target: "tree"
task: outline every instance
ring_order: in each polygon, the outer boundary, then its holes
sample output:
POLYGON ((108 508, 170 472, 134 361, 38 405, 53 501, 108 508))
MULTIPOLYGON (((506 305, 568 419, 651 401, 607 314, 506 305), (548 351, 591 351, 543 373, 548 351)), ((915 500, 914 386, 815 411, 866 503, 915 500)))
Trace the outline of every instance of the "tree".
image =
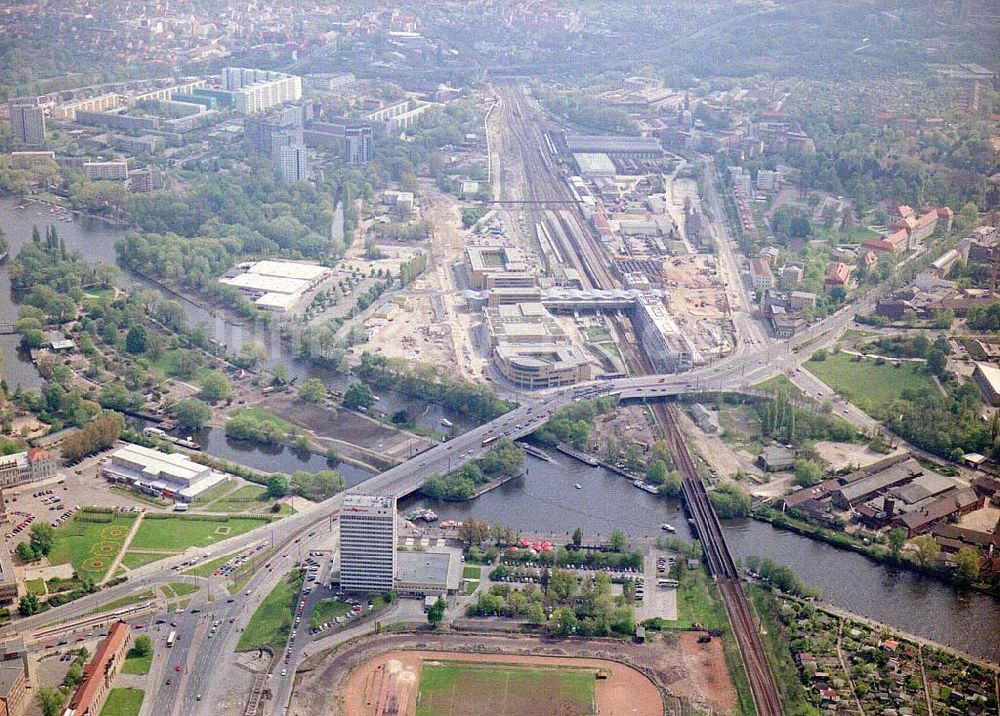
POLYGON ((36 693, 36 699, 42 712, 42 716, 58 716, 62 710, 64 699, 63 693, 57 688, 46 686, 40 686, 36 693))
POLYGON ((545 613, 541 603, 537 602, 533 602, 528 609, 527 618, 530 624, 538 626, 544 624, 545 620, 545 613))
POLYGON ((427 616, 428 622, 432 628, 437 628, 443 620, 446 608, 446 604, 443 598, 439 596, 436 602, 428 609, 427 616))
POLYGON ((37 596, 34 594, 30 593, 21 597, 18 604, 18 611, 21 616, 30 616, 39 612, 40 606, 37 596))
POLYGON ((319 403, 326 397, 326 388, 322 381, 316 377, 305 381, 300 387, 298 393, 298 399, 307 403, 319 403))
POLYGON ((660 485, 666 482, 669 471, 665 462, 661 460, 656 460, 648 466, 646 473, 646 480, 651 483, 656 485, 660 485))
POLYGON ((25 542, 22 542, 17 545, 16 552, 17 555, 21 560, 26 562, 31 561, 37 558, 34 551, 29 543, 25 542))
POLYGON ((231 389, 229 381, 225 374, 218 371, 208 371, 203 376, 200 383, 201 387, 201 394, 208 402, 214 402, 229 398, 231 394, 231 389))
POLYGON ((795 461, 795 473, 794 484, 804 487, 810 487, 821 481, 823 474, 823 467, 817 461, 804 459, 795 461))
POLYGON ((463 521, 462 525, 458 529, 458 535, 461 540, 467 544, 472 545, 478 545, 490 538, 491 530, 489 524, 484 521, 477 521, 473 517, 463 521))
POLYGON ((138 635, 135 640, 132 651, 136 657, 144 658, 150 656, 153 650, 151 638, 147 635, 138 635))
POLYGON ((147 349, 148 337, 147 329, 142 325, 135 325, 127 332, 125 347, 126 351, 132 354, 136 355, 145 353, 147 349))
POLYGON ((574 633, 577 629, 578 621, 574 611, 568 608, 564 607, 556 610, 553 614, 550 625, 552 632, 560 636, 568 636, 574 633))
POLYGON ((240 349, 237 359, 239 364, 248 368, 255 368, 263 363, 267 357, 266 349, 262 343, 258 341, 252 341, 243 344, 240 349))
POLYGON ((359 382, 354 382, 349 386, 345 392, 343 400, 344 406, 350 409, 369 408, 374 404, 374 396, 366 384, 359 382))
POLYGON ((630 470, 637 470, 642 466, 644 455, 643 450, 640 446, 633 443, 627 446, 624 452, 623 461, 626 468, 630 470))
POLYGON ((940 552, 940 546, 932 535, 925 534, 919 536, 912 540, 912 543, 916 549, 916 557, 921 566, 926 567, 934 563, 940 552))
POLYGON ((628 543, 627 539, 624 533, 618 529, 612 532, 610 540, 610 546, 612 551, 620 553, 626 550, 628 543))
POLYGON ((212 412, 212 408, 202 401, 196 398, 188 398, 177 402, 173 407, 173 412, 179 424, 183 427, 195 430, 202 428, 207 421, 211 418, 212 412))
POLYGON ((577 547, 580 547, 582 543, 582 532, 581 528, 577 527, 574 531, 572 535, 572 544, 577 547))
POLYGON ((44 522, 40 522, 33 525, 30 530, 30 544, 35 554, 40 556, 49 554, 55 542, 55 529, 49 524, 44 522))
POLYGON ((561 602, 567 601, 575 595, 577 588, 577 579, 574 573, 562 570, 553 570, 549 578, 548 591, 557 600, 561 602))
POLYGON ((905 530, 901 528, 893 528, 887 535, 890 553, 895 556, 898 556, 907 539, 907 534, 905 530))
POLYGON ((929 371, 933 374, 938 376, 942 376, 946 369, 947 361, 947 357, 945 353, 937 350, 932 350, 927 357, 927 366, 929 371))
POLYGON ((978 550, 969 544, 959 549, 955 554, 953 558, 956 566, 956 572, 960 579, 967 582, 973 581, 979 576, 980 570, 980 556, 978 550))
POLYGON ((282 474, 274 474, 267 479, 266 488, 266 494, 268 498, 273 499, 280 498, 288 494, 290 487, 288 478, 282 474))

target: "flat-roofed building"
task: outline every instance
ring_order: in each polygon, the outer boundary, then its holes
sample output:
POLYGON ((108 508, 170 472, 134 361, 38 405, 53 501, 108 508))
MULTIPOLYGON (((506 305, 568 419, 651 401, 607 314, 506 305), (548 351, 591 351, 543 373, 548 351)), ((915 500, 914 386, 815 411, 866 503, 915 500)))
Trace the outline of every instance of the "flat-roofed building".
POLYGON ((592 367, 585 353, 579 347, 547 344, 537 345, 530 344, 524 345, 502 344, 495 349, 493 354, 496 367, 502 376, 517 386, 528 389, 539 389, 570 385, 592 379, 592 367))
POLYGON ((504 305, 523 303, 533 303, 540 302, 542 298, 541 288, 534 286, 527 286, 525 287, 503 287, 490 290, 487 299, 487 306, 493 307, 504 305))
POLYGON ((566 134, 565 139, 568 149, 573 153, 600 153, 612 155, 662 156, 662 148, 658 139, 654 137, 640 137, 626 136, 566 134))
POLYGON ((535 285, 535 277, 529 270, 529 264, 525 253, 520 249, 512 247, 473 245, 466 248, 466 266, 469 278, 470 287, 476 290, 499 288, 528 287, 535 285))
POLYGON ((700 355, 683 334, 659 297, 648 295, 641 295, 636 299, 632 313, 637 336, 647 356, 659 372, 678 372, 690 369, 695 363, 700 361, 700 355))
POLYGON ((128 445, 114 451, 109 459, 101 465, 100 472, 105 479, 130 485, 145 493, 164 496, 182 502, 190 502, 205 491, 226 480, 225 476, 178 453, 167 454, 138 445, 128 445))
POLYGON ((16 142, 26 146, 42 146, 46 140, 45 109, 40 106, 24 104, 15 104, 10 107, 10 116, 12 133, 16 142))
POLYGON ((31 448, 26 451, 7 455, 0 457, 0 488, 38 481, 50 478, 56 475, 58 460, 54 454, 42 448, 31 448))
POLYGON ((98 716, 105 702, 114 680, 120 672, 131 642, 131 631, 129 625, 122 620, 111 625, 107 635, 98 647, 92 659, 84 666, 82 677, 63 716, 98 716))
POLYGON ((614 177, 617 171, 614 163, 610 157, 606 154, 600 153, 576 153, 573 156, 582 177, 614 177))
POLYGON ((94 97, 77 100, 56 106, 53 110, 53 116, 57 119, 64 119, 76 122, 78 110, 95 113, 102 113, 122 106, 127 102, 122 95, 115 93, 110 93, 94 97))
POLYGON ((397 555, 396 591, 403 595, 414 596, 443 596, 457 592, 461 582, 461 567, 460 556, 457 551, 440 552, 429 551, 425 552, 402 552, 397 555))
POLYGON ((303 262, 271 260, 265 260, 254 263, 244 263, 237 266, 239 273, 222 277, 218 281, 238 287, 261 309, 283 312, 292 309, 307 291, 322 282, 332 273, 330 269, 319 264, 303 262))
POLYGON ((128 165, 126 161, 109 161, 107 162, 84 162, 82 168, 87 179, 94 181, 102 180, 121 181, 128 181, 128 165))
POLYGON ((45 165, 56 166, 56 161, 55 152, 51 151, 17 151, 10 154, 12 166, 21 169, 35 170, 45 165))
POLYGON ((394 588, 397 562, 396 497, 384 495, 346 494, 341 508, 339 522, 340 548, 340 588, 347 592, 370 593, 388 592, 394 588))
POLYGON ((488 340, 492 349, 503 343, 510 344, 564 344, 569 342, 565 332, 541 303, 517 303, 488 308, 484 310, 484 323, 488 340))
POLYGON ((254 114, 288 102, 298 101, 302 95, 302 83, 300 77, 272 71, 248 68, 228 67, 223 69, 222 80, 224 89, 233 92, 233 106, 236 111, 246 114, 254 114))
POLYGON ((976 362, 972 377, 973 380, 979 388, 986 403, 992 406, 1000 406, 1000 369, 993 365, 980 362, 976 362))

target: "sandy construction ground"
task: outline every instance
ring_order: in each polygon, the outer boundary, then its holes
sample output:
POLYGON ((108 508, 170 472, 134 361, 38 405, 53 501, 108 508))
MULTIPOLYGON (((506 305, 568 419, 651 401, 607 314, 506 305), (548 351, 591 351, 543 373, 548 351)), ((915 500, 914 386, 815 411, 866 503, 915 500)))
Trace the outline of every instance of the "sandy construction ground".
POLYGON ((856 469, 863 467, 891 456, 899 454, 904 451, 898 449, 888 455, 876 452, 861 444, 841 443, 825 441, 815 443, 815 448, 820 457, 824 459, 830 466, 832 470, 839 470, 849 466, 856 469))
MULTIPOLYGON (((424 661, 458 660, 465 661, 580 667, 606 670, 611 673, 608 679, 596 681, 595 694, 599 713, 603 716, 660 716, 664 713, 662 701, 653 683, 635 669, 613 661, 564 657, 504 656, 455 652, 399 651, 381 655, 363 665, 352 673, 343 692, 345 713, 360 716, 414 716, 421 666, 424 661)), ((536 716, 535 712, 526 711, 521 716, 536 716)), ((548 712, 537 711, 537 716, 549 716, 548 712)), ((548 704, 539 703, 539 708, 547 708, 548 704)))

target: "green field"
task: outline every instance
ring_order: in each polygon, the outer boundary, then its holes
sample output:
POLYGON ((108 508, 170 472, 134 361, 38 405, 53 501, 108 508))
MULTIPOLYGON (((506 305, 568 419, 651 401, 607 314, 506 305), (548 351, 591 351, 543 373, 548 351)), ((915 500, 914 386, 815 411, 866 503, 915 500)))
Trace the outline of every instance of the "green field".
POLYGON ((479 580, 481 577, 481 568, 476 566, 464 566, 463 569, 463 575, 462 575, 464 579, 470 579, 479 580))
POLYGON ((421 668, 416 712, 417 716, 449 716, 456 713, 489 713, 498 716, 520 716, 524 714, 560 714, 566 716, 588 716, 597 713, 595 701, 594 673, 591 669, 547 668, 541 665, 525 665, 478 662, 424 661, 421 668))
POLYGON ((266 524, 266 521, 257 519, 235 518, 225 522, 187 519, 179 517, 171 517, 164 519, 144 520, 129 547, 136 549, 160 549, 182 551, 193 546, 204 547, 244 533, 266 524))
POLYGON ((81 520, 79 512, 67 523, 56 530, 56 541, 48 557, 50 564, 71 563, 80 577, 88 577, 98 581, 102 579, 121 548, 135 518, 131 516, 115 516, 110 523, 89 522, 81 520))
POLYGON ((209 561, 205 562, 183 572, 183 574, 188 574, 193 576, 208 577, 212 576, 215 571, 241 552, 237 551, 219 557, 209 561))
POLYGON ((292 433, 295 427, 289 422, 278 416, 264 409, 256 407, 248 407, 231 411, 231 416, 244 416, 252 418, 260 422, 267 422, 272 423, 286 433, 292 433))
POLYGON ((164 553, 134 552, 130 550, 125 552, 122 558, 121 564, 130 569, 135 569, 159 560, 172 556, 177 553, 164 553))
POLYGON ((146 657, 136 655, 134 648, 128 651, 122 667, 122 673, 140 675, 144 675, 148 673, 150 669, 153 656, 152 650, 146 657))
POLYGON ((871 415, 878 417, 886 406, 901 395, 904 390, 937 391, 936 385, 923 369, 923 364, 904 362, 897 369, 890 360, 878 366, 875 360, 854 361, 850 354, 829 354, 825 360, 819 361, 811 359, 802 365, 847 400, 871 415))
POLYGON ((342 616, 351 610, 351 605, 334 599, 323 599, 315 605, 311 616, 310 623, 310 627, 316 627, 337 617, 342 616))
POLYGON ((126 688, 111 688, 104 706, 100 712, 100 716, 138 716, 144 697, 144 691, 140 689, 126 688))
POLYGON ((303 574, 300 569, 290 573, 274 587, 255 612, 238 642, 237 651, 246 651, 265 646, 269 646, 280 651, 286 642, 291 626, 294 609, 303 580, 303 574))
POLYGON ((43 579, 37 579, 33 580, 25 580, 25 587, 30 594, 43 595, 46 593, 46 587, 43 579))
POLYGON ((161 586, 160 589, 168 600, 176 597, 180 597, 197 592, 200 588, 199 586, 182 582, 176 582, 161 586))
POLYGON ((105 603, 93 610, 94 613, 117 609, 134 604, 155 599, 156 595, 151 591, 144 591, 137 594, 124 597, 105 603))
MULTIPOLYGON (((256 485, 245 485, 216 501, 205 506, 205 511, 212 512, 239 513, 243 512, 260 513, 265 512, 269 513, 274 501, 266 497, 266 488, 256 485)), ((280 515, 294 514, 295 510, 289 505, 282 503, 280 515)))

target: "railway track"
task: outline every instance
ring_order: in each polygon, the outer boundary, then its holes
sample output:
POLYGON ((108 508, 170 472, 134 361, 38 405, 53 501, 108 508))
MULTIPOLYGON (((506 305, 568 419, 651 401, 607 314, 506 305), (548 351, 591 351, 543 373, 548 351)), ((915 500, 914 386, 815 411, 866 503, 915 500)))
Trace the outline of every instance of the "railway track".
POLYGON ((748 678, 757 712, 761 716, 780 716, 783 712, 779 694, 754 617, 742 588, 740 576, 728 547, 717 516, 677 426, 672 407, 658 402, 654 407, 654 411, 663 426, 678 468, 683 477, 682 485, 686 503, 698 532, 710 570, 718 585, 722 599, 728 613, 748 678))

